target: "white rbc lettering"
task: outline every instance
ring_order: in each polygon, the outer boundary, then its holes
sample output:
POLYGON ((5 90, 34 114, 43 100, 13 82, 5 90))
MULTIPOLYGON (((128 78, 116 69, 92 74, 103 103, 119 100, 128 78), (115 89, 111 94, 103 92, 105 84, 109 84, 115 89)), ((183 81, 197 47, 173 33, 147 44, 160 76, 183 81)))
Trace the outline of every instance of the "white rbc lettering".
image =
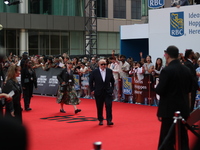
POLYGON ((183 35, 184 34, 182 29, 180 30, 171 30, 171 34, 174 35, 183 35))
POLYGON ((126 93, 131 93, 131 90, 127 89, 124 89, 123 92, 126 93))
POLYGON ((150 0, 150 6, 162 6, 163 4, 162 5, 161 0, 150 0))

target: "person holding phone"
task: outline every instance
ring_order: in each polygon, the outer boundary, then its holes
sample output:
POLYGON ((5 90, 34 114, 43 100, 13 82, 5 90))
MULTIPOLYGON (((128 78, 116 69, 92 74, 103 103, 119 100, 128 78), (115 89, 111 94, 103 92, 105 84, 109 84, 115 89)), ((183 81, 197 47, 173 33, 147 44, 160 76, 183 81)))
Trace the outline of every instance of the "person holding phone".
POLYGON ((7 101, 5 102, 6 106, 6 116, 8 117, 12 117, 19 121, 21 124, 22 122, 22 110, 20 100, 21 102, 21 94, 22 92, 21 87, 16 77, 18 77, 20 74, 20 66, 12 65, 11 65, 8 70, 7 75, 5 86, 3 88, 2 92, 5 93, 6 93, 12 97, 12 101, 8 102, 7 101))

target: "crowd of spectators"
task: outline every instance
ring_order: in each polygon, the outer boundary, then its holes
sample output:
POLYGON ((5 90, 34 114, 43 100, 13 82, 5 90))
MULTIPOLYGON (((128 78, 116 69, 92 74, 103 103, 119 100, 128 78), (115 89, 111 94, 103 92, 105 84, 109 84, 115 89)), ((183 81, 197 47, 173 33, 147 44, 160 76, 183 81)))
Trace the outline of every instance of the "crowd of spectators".
MULTIPOLYGON (((5 83, 5 76, 9 66, 14 65, 14 64, 22 67, 23 69, 23 65, 26 59, 32 60, 33 67, 34 69, 38 68, 42 68, 43 70, 47 71, 51 68, 64 68, 67 61, 71 60, 73 64, 73 68, 74 74, 80 75, 81 90, 77 91, 78 97, 89 98, 93 98, 93 95, 90 94, 89 83, 89 76, 90 72, 98 67, 98 60, 100 59, 97 55, 90 58, 85 56, 81 58, 77 57, 71 57, 66 53, 61 54, 63 55, 51 56, 39 55, 29 56, 27 52, 24 52, 21 57, 10 53, 9 56, 5 57, 3 63, 0 64, 0 72, 1 80, 5 83)), ((138 61, 134 61, 134 58, 130 57, 126 58, 126 56, 122 55, 116 55, 114 49, 112 53, 109 57, 105 57, 107 63, 107 67, 114 71, 113 72, 115 83, 115 87, 113 97, 113 101, 123 101, 127 102, 131 99, 133 99, 133 95, 131 96, 124 95, 122 91, 120 95, 119 89, 121 89, 120 80, 124 77, 132 77, 136 80, 143 81, 145 77, 150 76, 149 80, 152 82, 155 82, 155 79, 159 77, 160 72, 165 65, 165 58, 157 58, 155 64, 152 60, 150 54, 144 58, 142 52, 139 54, 142 59, 138 61)), ((197 72, 198 79, 200 75, 200 54, 196 51, 192 60, 195 68, 197 72)), ((184 64, 185 60, 184 54, 180 53, 179 58, 180 62, 184 64)))

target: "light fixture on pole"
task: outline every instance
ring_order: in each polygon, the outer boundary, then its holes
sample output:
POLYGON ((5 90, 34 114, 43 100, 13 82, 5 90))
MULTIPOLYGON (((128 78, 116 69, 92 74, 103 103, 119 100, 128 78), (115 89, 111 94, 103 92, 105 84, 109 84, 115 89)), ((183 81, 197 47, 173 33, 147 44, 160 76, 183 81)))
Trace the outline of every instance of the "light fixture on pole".
POLYGON ((4 0, 4 2, 7 6, 10 2, 9 0, 4 0))
POLYGON ((9 6, 14 5, 16 5, 20 3, 20 1, 19 0, 17 1, 10 2, 10 0, 4 0, 4 3, 9 6))
POLYGON ((0 24, 0 30, 4 29, 3 28, 3 25, 0 24))

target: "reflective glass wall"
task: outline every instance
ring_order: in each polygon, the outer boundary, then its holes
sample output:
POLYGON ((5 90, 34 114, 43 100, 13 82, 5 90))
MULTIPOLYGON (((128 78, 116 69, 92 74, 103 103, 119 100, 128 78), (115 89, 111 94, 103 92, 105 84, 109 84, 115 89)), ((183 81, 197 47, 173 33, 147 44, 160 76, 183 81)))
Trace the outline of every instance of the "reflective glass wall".
POLYGON ((83 43, 84 39, 83 32, 70 32, 50 31, 38 31, 34 30, 36 31, 29 31, 29 49, 30 55, 34 55, 38 54, 43 55, 56 55, 61 54, 65 52, 69 54, 70 55, 83 55, 84 53, 84 47, 83 43))
POLYGON ((144 0, 140 0, 142 1, 142 16, 148 16, 148 9, 149 11, 148 5, 148 1, 144 0))
POLYGON ((18 30, 1 30, 0 33, 0 50, 1 52, 5 52, 6 55, 7 53, 7 55, 12 52, 13 54, 18 55, 19 55, 19 34, 18 30))
POLYGON ((84 0, 31 0, 29 3, 29 13, 34 14, 45 14, 52 15, 69 16, 83 16, 84 10, 84 0))
POLYGON ((111 54, 113 49, 114 50, 116 51, 116 54, 119 53, 120 45, 120 34, 118 33, 112 33, 102 32, 98 32, 98 54, 111 54))
MULTIPOLYGON (((29 54, 30 55, 38 55, 36 54, 43 55, 57 55, 61 54, 65 52, 69 54, 70 55, 84 55, 84 48, 85 50, 84 43, 84 33, 82 32, 63 32, 57 31, 53 32, 51 31, 47 31, 29 30, 28 32, 29 38, 28 36, 29 42, 28 48, 29 54)), ((19 39, 20 31, 18 30, 5 30, 5 29, 0 31, 0 51, 5 51, 6 53, 4 54, 8 55, 11 52, 16 55, 21 55, 19 52, 19 39)))

